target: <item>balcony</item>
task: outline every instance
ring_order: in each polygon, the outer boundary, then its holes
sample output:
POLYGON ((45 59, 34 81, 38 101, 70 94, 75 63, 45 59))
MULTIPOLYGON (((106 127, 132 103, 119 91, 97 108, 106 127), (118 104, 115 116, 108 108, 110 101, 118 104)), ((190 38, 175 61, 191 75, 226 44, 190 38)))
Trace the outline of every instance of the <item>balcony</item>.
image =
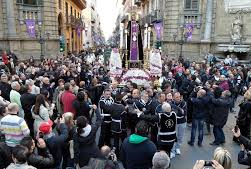
POLYGON ((76 18, 75 16, 71 15, 67 17, 66 18, 66 23, 67 27, 71 27, 76 28, 74 27, 79 26, 83 27, 83 23, 82 18, 76 18))
POLYGON ((76 4, 78 7, 78 9, 79 7, 81 11, 82 10, 86 8, 86 0, 72 0, 72 2, 76 4))
POLYGON ((153 23, 158 21, 163 19, 161 18, 163 17, 159 17, 158 15, 158 11, 157 10, 153 11, 152 12, 141 19, 140 22, 141 27, 144 27, 146 23, 147 24, 150 25, 148 24, 153 24, 153 23))
POLYGON ((199 29, 201 26, 202 22, 202 18, 201 15, 203 14, 197 13, 186 12, 183 14, 181 14, 180 23, 181 28, 183 26, 184 26, 185 23, 192 23, 199 29))

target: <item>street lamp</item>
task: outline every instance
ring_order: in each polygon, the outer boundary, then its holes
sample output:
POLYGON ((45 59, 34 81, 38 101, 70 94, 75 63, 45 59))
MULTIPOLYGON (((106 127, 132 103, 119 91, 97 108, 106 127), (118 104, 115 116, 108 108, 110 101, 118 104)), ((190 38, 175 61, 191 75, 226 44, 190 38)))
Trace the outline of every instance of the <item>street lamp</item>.
POLYGON ((183 46, 187 40, 188 36, 187 33, 184 33, 185 29, 183 25, 183 29, 180 42, 179 45, 180 43, 180 54, 179 59, 182 59, 183 57, 183 46))
POLYGON ((50 34, 49 32, 45 33, 44 37, 42 34, 42 28, 43 22, 40 20, 37 21, 38 26, 39 36, 36 32, 36 37, 38 40, 40 44, 40 51, 41 49, 40 54, 40 60, 42 61, 44 60, 43 45, 45 42, 45 36, 46 34, 48 40, 50 35, 50 34))

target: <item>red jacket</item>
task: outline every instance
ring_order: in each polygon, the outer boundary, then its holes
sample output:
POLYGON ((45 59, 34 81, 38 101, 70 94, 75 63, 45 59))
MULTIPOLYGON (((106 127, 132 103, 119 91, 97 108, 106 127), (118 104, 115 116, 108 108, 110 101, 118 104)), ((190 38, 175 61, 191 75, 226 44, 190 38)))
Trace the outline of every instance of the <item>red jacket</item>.
POLYGON ((5 65, 9 63, 8 57, 7 54, 3 54, 2 57, 2 61, 3 61, 5 65))
POLYGON ((76 97, 73 93, 69 91, 66 91, 62 94, 61 98, 61 102, 63 105, 63 111, 64 113, 69 112, 73 113, 75 116, 75 111, 73 107, 73 102, 76 98, 76 97))

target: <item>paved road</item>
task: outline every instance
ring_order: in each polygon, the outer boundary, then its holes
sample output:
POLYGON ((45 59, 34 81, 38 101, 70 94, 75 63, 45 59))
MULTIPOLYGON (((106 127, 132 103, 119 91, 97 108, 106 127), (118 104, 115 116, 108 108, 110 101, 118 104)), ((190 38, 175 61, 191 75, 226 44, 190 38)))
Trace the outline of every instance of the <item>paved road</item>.
MULTIPOLYGON (((186 135, 186 136, 184 140, 184 143, 181 149, 181 155, 177 156, 173 159, 171 161, 171 169, 192 169, 195 162, 199 159, 208 160, 212 159, 213 153, 216 147, 218 146, 212 146, 208 144, 215 140, 214 139, 213 135, 209 135, 209 136, 205 135, 204 138, 202 147, 198 147, 196 144, 193 148, 187 144, 187 142, 190 138, 191 128, 187 126, 186 135)), ((240 150, 239 146, 236 143, 232 142, 232 134, 231 130, 234 126, 235 124, 235 120, 234 116, 238 115, 236 114, 231 113, 230 112, 228 121, 224 129, 225 134, 226 138, 226 142, 223 147, 228 150, 229 150, 232 156, 233 167, 231 168, 236 169, 244 169, 248 168, 247 166, 239 165, 237 159, 239 150, 240 150)), ((238 98, 237 104, 241 99, 243 98, 238 98)), ((236 110, 239 111, 238 106, 236 106, 236 110)))

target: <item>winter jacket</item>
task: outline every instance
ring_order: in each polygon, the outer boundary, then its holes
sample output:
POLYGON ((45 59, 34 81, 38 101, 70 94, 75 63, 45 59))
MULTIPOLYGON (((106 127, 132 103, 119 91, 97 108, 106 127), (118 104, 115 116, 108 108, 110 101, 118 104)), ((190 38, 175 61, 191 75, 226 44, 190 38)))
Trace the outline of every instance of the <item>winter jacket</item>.
POLYGON ((60 124, 59 127, 60 135, 55 135, 54 133, 50 133, 50 134, 44 136, 45 141, 47 146, 49 150, 52 154, 54 159, 54 166, 59 166, 61 164, 62 158, 62 146, 63 146, 65 142, 68 137, 68 129, 66 125, 66 124, 62 123, 64 124, 60 124))
POLYGON ((213 97, 212 102, 214 109, 212 115, 212 122, 214 126, 219 126, 223 127, 226 124, 228 117, 230 106, 231 103, 230 98, 220 98, 216 99, 214 98, 213 97))
POLYGON ((1 142, 0 143, 0 167, 1 169, 5 168, 12 162, 12 158, 10 146, 9 148, 6 144, 7 143, 1 142))
POLYGON ((69 112, 73 113, 75 116, 75 109, 73 107, 73 102, 76 98, 76 97, 73 93, 69 91, 65 91, 62 95, 61 97, 61 101, 63 105, 63 111, 64 113, 69 112))
POLYGON ((195 98, 191 98, 191 102, 193 103, 193 111, 192 115, 193 119, 204 119, 206 118, 207 110, 206 112, 205 108, 209 101, 208 97, 204 96, 204 97, 195 98))
POLYGON ((74 158, 75 164, 79 164, 80 167, 86 166, 88 163, 90 158, 103 158, 103 156, 102 156, 98 146, 97 145, 95 140, 96 138, 96 133, 99 127, 101 126, 102 120, 99 110, 96 110, 96 112, 97 120, 95 124, 89 125, 84 128, 85 132, 80 135, 79 136, 76 132, 73 137, 74 143, 74 158))
POLYGON ((80 116, 85 116, 89 121, 90 122, 91 120, 90 113, 89 113, 91 109, 89 103, 85 101, 80 101, 76 99, 76 100, 73 101, 73 108, 75 109, 76 113, 76 118, 80 116))
POLYGON ((155 144, 146 137, 141 136, 136 134, 134 134, 132 135, 126 139, 124 141, 121 147, 121 151, 120 155, 124 168, 129 169, 148 169, 152 167, 152 159, 154 155, 154 154, 157 150, 155 144))
POLYGON ((33 166, 39 169, 43 169, 47 168, 45 169, 53 168, 54 162, 53 156, 52 155, 47 148, 42 148, 44 149, 38 149, 40 150, 35 149, 35 151, 31 154, 29 155, 28 160, 28 164, 33 166))

